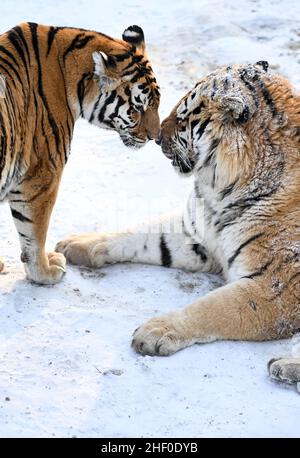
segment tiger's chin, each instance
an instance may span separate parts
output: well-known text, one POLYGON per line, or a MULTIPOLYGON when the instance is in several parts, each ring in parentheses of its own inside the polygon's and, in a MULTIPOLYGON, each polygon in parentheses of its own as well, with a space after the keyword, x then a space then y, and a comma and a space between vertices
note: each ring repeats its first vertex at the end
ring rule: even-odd
POLYGON ((181 153, 179 153, 173 150, 171 153, 168 149, 168 151, 166 151, 163 147, 163 152, 166 156, 167 158, 171 160, 171 163, 173 167, 178 175, 188 177, 192 175, 196 164, 196 162, 185 156, 180 152, 181 153))
POLYGON ((130 136, 126 136, 120 135, 120 137, 124 145, 129 148, 134 149, 139 149, 146 145, 148 143, 148 139, 143 140, 141 139, 135 138, 130 136))
POLYGON ((192 175, 194 170, 194 165, 190 165, 188 166, 184 163, 179 162, 179 161, 174 158, 172 161, 172 165, 178 175, 186 177, 188 177, 192 175))

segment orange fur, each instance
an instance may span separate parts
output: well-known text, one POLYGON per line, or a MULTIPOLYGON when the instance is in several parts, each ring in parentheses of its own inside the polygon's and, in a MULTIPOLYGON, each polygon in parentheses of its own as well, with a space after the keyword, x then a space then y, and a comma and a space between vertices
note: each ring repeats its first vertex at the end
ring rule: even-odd
POLYGON ((65 262, 63 255, 45 253, 45 246, 48 224, 56 198, 63 169, 68 157, 75 121, 81 116, 98 125, 118 130, 125 144, 138 147, 157 136, 160 128, 158 114, 159 90, 149 62, 143 53, 144 47, 143 32, 134 25, 141 40, 134 45, 128 41, 114 39, 100 33, 72 28, 58 28, 25 23, 0 36, 0 67, 1 81, 5 80, 5 97, 0 99, 0 200, 8 199, 19 234, 22 247, 22 258, 29 278, 40 283, 54 283, 60 280, 64 272, 65 262), (111 109, 112 105, 109 95, 119 102, 119 109, 110 118, 99 112, 101 103, 106 110, 111 109), (131 110, 127 120, 121 119, 120 106, 131 110), (142 87, 147 93, 143 108, 140 102, 141 91, 142 87), (140 91, 139 96, 133 97, 132 90, 140 91), (95 71, 95 58, 99 64, 95 71), (118 127, 123 123, 125 127, 118 127))

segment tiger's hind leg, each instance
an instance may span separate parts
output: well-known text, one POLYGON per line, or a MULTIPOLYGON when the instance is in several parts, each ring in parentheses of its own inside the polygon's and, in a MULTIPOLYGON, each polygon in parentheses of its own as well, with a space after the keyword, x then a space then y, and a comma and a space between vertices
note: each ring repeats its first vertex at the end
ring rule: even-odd
POLYGON ((269 374, 272 379, 283 383, 292 384, 297 384, 298 390, 300 393, 300 358, 296 358, 290 357, 292 358, 285 358, 273 359, 269 362, 268 366, 269 374))
POLYGON ((39 171, 35 170, 24 178, 20 185, 10 193, 8 197, 12 215, 19 235, 22 252, 21 259, 25 266, 28 279, 40 284, 54 284, 60 281, 64 275, 66 262, 64 255, 57 253, 46 253, 45 248, 46 237, 50 218, 56 198, 60 180, 60 173, 51 174, 39 176, 39 171))

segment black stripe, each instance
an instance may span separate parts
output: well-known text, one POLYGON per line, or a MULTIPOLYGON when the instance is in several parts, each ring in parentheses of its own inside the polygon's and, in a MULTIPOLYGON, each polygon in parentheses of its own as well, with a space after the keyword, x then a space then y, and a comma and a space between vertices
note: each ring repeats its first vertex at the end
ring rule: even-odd
POLYGON ((163 233, 160 238, 160 242, 161 260, 161 264, 165 267, 171 267, 172 263, 172 259, 170 251, 168 247, 163 233))
POLYGON ((210 121, 210 118, 209 118, 203 122, 196 133, 199 137, 200 139, 203 134, 210 121))
POLYGON ((0 180, 1 178, 4 166, 6 160, 7 148, 7 133, 4 122, 3 116, 1 110, 0 111, 0 124, 2 127, 0 149, 0 154, 1 152, 0 159, 0 180))
POLYGON ((50 53, 51 49, 55 36, 61 29, 61 28, 51 26, 48 33, 48 40, 47 57, 48 57, 50 53))
POLYGON ((21 40, 26 51, 27 56, 29 64, 30 64, 31 60, 30 54, 28 46, 27 41, 24 36, 22 29, 18 26, 17 26, 15 27, 14 28, 15 32, 17 33, 20 39, 21 40))
POLYGON ((132 76, 135 75, 136 71, 135 67, 133 67, 132 70, 128 70, 128 71, 122 73, 122 77, 128 76, 132 76))
POLYGON ((222 200, 232 192, 235 186, 238 181, 238 177, 236 180, 227 186, 221 191, 220 192, 220 196, 221 200, 222 200))
MULTIPOLYGON (((244 197, 237 200, 229 204, 223 209, 221 214, 221 218, 215 222, 215 226, 218 232, 222 231, 225 227, 236 223, 238 219, 242 217, 244 213, 248 210, 253 206, 270 197, 277 192, 281 185, 281 182, 277 183, 276 184, 273 177, 273 185, 272 189, 260 194, 244 197)), ((279 164, 276 171, 280 174, 282 172, 283 166, 279 164)), ((260 191, 258 188, 253 191, 259 193, 260 191)))
POLYGON ((243 278, 253 279, 254 278, 262 275, 273 262, 275 260, 273 259, 266 263, 257 271, 249 275, 242 277, 243 278))
POLYGON ((263 83, 261 82, 260 86, 261 88, 262 94, 266 104, 268 105, 271 111, 273 116, 274 116, 277 114, 277 110, 274 102, 269 92, 263 83))
POLYGON ((131 98, 131 91, 129 87, 130 86, 125 86, 125 87, 124 91, 127 96, 127 97, 131 98))
POLYGON ((217 147, 219 143, 219 141, 218 139, 214 139, 212 142, 210 147, 210 151, 202 165, 202 167, 206 167, 212 164, 213 160, 216 150, 217 147))
POLYGON ((259 233, 254 235, 244 242, 238 247, 234 253, 228 260, 228 267, 230 267, 238 255, 241 253, 242 249, 253 241, 266 234, 262 233, 259 233))
POLYGON ((217 165, 215 164, 213 168, 213 175, 211 185, 212 189, 213 189, 215 185, 216 175, 216 169, 217 165))
POLYGON ((203 263, 205 263, 207 260, 207 256, 205 252, 206 251, 204 247, 201 244, 197 243, 192 245, 192 249, 196 254, 200 256, 203 263))
POLYGON ((32 242, 32 239, 28 236, 20 232, 19 231, 19 236, 25 239, 27 243, 28 243, 32 242))
POLYGON ((187 148, 188 144, 187 140, 185 138, 181 137, 178 135, 176 135, 176 138, 181 145, 185 148, 187 148))
POLYGON ((11 211, 13 218, 20 220, 22 222, 27 222, 32 223, 32 220, 28 218, 16 210, 12 209, 11 210, 11 211))
POLYGON ((124 105, 126 102, 123 98, 119 96, 118 99, 114 112, 109 116, 112 121, 118 114, 120 107, 124 105))
POLYGON ((9 32, 8 33, 8 38, 15 48, 19 55, 23 63, 26 72, 28 83, 30 80, 28 68, 28 67, 24 52, 22 45, 20 43, 20 38, 16 31, 13 29, 9 32))
MULTIPOLYGON (((197 119, 193 119, 195 120, 191 121, 191 132, 193 136, 193 133, 194 129, 198 126, 199 122, 199 120, 197 119)), ((183 113, 181 114, 185 114, 186 111, 187 113, 187 108, 181 112, 183 113)))
POLYGON ((46 109, 51 127, 54 135, 57 151, 58 155, 59 153, 60 140, 58 127, 52 114, 50 111, 48 102, 43 90, 42 70, 39 52, 39 48, 37 32, 37 24, 30 23, 30 27, 32 36, 32 41, 34 50, 38 65, 38 91, 46 109))
POLYGON ((0 51, 5 54, 18 66, 19 64, 14 55, 4 47, 1 44, 0 46, 0 51))
MULTIPOLYGON (((48 135, 46 134, 45 123, 44 115, 44 111, 42 109, 42 117, 41 121, 42 133, 45 140, 45 143, 47 147, 48 153, 48 158, 52 165, 55 170, 57 167, 56 163, 51 153, 49 141, 48 135)), ((38 152, 37 155, 38 157, 38 152)))
POLYGON ((140 36, 132 37, 134 36, 130 37, 127 37, 123 35, 123 40, 127 42, 136 46, 142 43, 143 42, 143 38, 140 36))
POLYGON ((192 111, 193 116, 194 115, 197 115, 201 113, 201 106, 197 107, 192 111))
POLYGON ((90 35, 84 36, 84 33, 80 33, 74 38, 70 45, 66 50, 63 55, 63 59, 65 60, 69 53, 73 52, 76 49, 83 49, 89 42, 95 38, 93 35, 90 35))
MULTIPOLYGON (((22 81, 20 76, 17 70, 8 60, 1 56, 0 57, 1 61, 6 65, 13 71, 20 83, 21 85, 22 83, 22 81)), ((15 83, 14 80, 11 75, 6 68, 1 65, 1 66, 9 75, 15 87, 15 83)))
MULTIPOLYGON (((114 58, 117 62, 121 62, 133 56, 132 55, 130 52, 126 52, 126 53, 115 55, 114 54, 114 58)), ((133 63, 132 58, 129 63, 124 69, 125 70, 127 70, 133 63)), ((141 57, 142 59, 142 56, 141 57)))
POLYGON ((1 135, 0 138, 0 154, 1 152, 0 159, 0 180, 1 180, 6 158, 6 152, 7 144, 6 135, 1 135))
POLYGON ((253 81, 256 81, 262 93, 262 95, 267 106, 269 106, 269 107, 274 117, 277 113, 277 110, 274 102, 270 94, 263 81, 260 79, 258 74, 257 74, 253 77, 253 81))
POLYGON ((102 122, 104 121, 104 117, 106 109, 109 104, 113 103, 114 100, 116 95, 116 90, 113 90, 110 95, 105 101, 99 113, 98 118, 100 122, 102 122))
POLYGON ((68 152, 67 139, 63 123, 61 126, 62 132, 62 139, 63 137, 62 145, 64 156, 64 161, 66 165, 68 158, 68 152))
POLYGON ((270 197, 277 191, 280 186, 280 184, 269 190, 259 195, 250 196, 243 198, 240 199, 227 205, 222 212, 222 214, 226 214, 227 210, 230 209, 237 209, 241 210, 241 214, 246 209, 254 205, 260 201, 261 200, 270 197))
POLYGON ((247 89, 251 92, 254 99, 256 108, 258 108, 259 104, 258 96, 256 88, 251 82, 246 79, 246 76, 248 76, 248 74, 246 70, 243 70, 240 74, 241 79, 245 85, 247 89))
MULTIPOLYGON (((65 102, 68 110, 69 116, 70 117, 67 117, 68 130, 69 134, 69 139, 71 142, 72 136, 72 134, 74 126, 74 117, 71 109, 69 103, 68 96, 68 92, 66 79, 65 70, 62 66, 60 59, 58 61, 60 67, 61 73, 63 80, 64 84, 65 96, 65 102), (72 122, 72 127, 70 127, 69 122, 69 118, 71 118, 72 122)), ((60 30, 62 29, 60 28, 59 28, 60 30)))
POLYGON ((95 115, 95 113, 99 105, 100 100, 101 98, 101 94, 100 94, 97 100, 94 105, 89 121, 91 123, 93 122, 95 115))
POLYGON ((83 106, 84 97, 85 93, 85 83, 87 78, 90 77, 91 79, 91 74, 89 73, 84 73, 82 77, 78 83, 77 88, 77 94, 80 107, 80 114, 83 118, 84 117, 83 106))

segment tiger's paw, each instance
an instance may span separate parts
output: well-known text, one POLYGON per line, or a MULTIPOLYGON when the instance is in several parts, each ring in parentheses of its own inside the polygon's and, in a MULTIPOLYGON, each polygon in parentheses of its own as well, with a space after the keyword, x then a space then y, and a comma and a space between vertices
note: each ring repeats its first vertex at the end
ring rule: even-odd
POLYGON ((272 379, 283 383, 290 384, 298 384, 298 391, 300 387, 300 358, 280 358, 278 359, 273 359, 269 362, 268 366, 269 374, 272 379))
POLYGON ((58 267, 61 271, 65 273, 66 271, 66 259, 64 255, 60 253, 54 252, 49 252, 48 254, 47 252, 48 260, 50 267, 54 267, 52 266, 58 267))
POLYGON ((4 266, 5 266, 3 261, 1 257, 0 260, 0 273, 4 270, 4 266))
POLYGON ((171 313, 170 314, 152 319, 137 329, 134 333, 132 342, 132 346, 136 352, 146 355, 155 356, 153 355, 166 356, 173 354, 178 351, 193 344, 194 341, 185 336, 180 321, 179 313, 171 313))
POLYGON ((47 254, 47 265, 40 266, 39 265, 37 269, 34 264, 29 263, 25 263, 25 268, 28 278, 32 281, 39 284, 44 285, 52 285, 57 283, 61 281, 63 277, 66 272, 66 260, 64 256, 59 253, 51 252, 47 254))
POLYGON ((110 237, 104 234, 85 233, 85 234, 72 235, 56 244, 55 250, 59 253, 62 253, 71 264, 82 265, 92 267, 102 267, 108 260, 108 241, 110 237))
POLYGON ((59 253, 51 252, 47 254, 49 263, 49 267, 51 278, 48 280, 50 280, 50 284, 54 284, 60 282, 66 272, 66 260, 65 256, 59 253))

